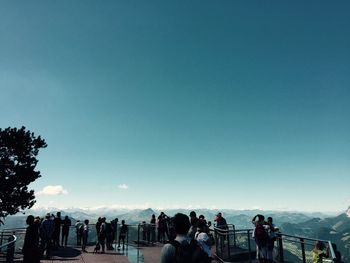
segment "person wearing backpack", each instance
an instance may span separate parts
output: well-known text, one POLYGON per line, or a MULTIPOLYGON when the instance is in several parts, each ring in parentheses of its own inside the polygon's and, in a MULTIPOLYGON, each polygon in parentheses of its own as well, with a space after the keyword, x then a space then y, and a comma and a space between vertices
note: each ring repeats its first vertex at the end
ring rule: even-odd
POLYGON ((211 261, 211 250, 212 242, 207 232, 207 225, 205 220, 199 220, 197 224, 197 231, 195 235, 195 238, 201 248, 201 250, 205 253, 202 253, 201 261, 206 263, 210 263, 211 261))
POLYGON ((81 244, 82 237, 84 225, 84 223, 79 220, 78 219, 75 225, 76 232, 77 242, 77 246, 80 246, 81 244))
POLYGON ((257 251, 258 259, 260 263, 266 263, 268 262, 267 257, 267 252, 268 234, 264 226, 264 219, 265 219, 263 215, 257 214, 253 219, 253 221, 255 225, 254 236, 257 247, 257 251))
POLYGON ((164 245, 161 251, 160 259, 160 263, 205 263, 202 258, 203 254, 205 254, 201 248, 196 240, 192 239, 188 236, 188 232, 190 228, 190 224, 189 217, 186 215, 181 213, 177 213, 173 219, 174 228, 176 233, 176 238, 169 243, 164 245))

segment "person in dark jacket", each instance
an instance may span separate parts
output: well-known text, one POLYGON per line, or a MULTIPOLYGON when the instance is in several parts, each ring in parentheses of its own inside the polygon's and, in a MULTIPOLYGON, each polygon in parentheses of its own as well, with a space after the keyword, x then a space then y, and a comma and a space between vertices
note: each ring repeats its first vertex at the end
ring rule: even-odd
POLYGON ((53 246, 55 250, 56 249, 60 246, 60 241, 59 243, 60 238, 61 228, 62 221, 61 216, 61 212, 57 212, 56 217, 54 219, 54 231, 52 235, 53 242, 53 246))
POLYGON ((26 222, 28 226, 26 230, 22 252, 23 252, 23 263, 39 263, 40 261, 39 244, 39 232, 38 225, 34 223, 34 216, 30 215, 26 218, 26 222))
POLYGON ((65 218, 62 222, 62 229, 61 246, 65 245, 66 246, 67 246, 67 242, 69 233, 69 230, 71 225, 71 221, 68 216, 65 216, 65 218))

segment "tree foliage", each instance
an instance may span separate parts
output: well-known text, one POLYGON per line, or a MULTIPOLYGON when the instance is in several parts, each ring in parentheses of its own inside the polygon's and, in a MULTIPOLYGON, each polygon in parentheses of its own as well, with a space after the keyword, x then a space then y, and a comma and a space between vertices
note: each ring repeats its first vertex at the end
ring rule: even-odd
POLYGON ((37 137, 31 132, 24 127, 19 129, 10 127, 5 129, 0 129, 0 223, 3 223, 2 219, 9 215, 12 215, 26 208, 31 208, 35 203, 35 199, 34 190, 29 190, 28 185, 40 177, 40 171, 36 171, 35 169, 38 162, 37 157, 40 148, 44 148, 47 147, 46 141, 39 136, 37 137))

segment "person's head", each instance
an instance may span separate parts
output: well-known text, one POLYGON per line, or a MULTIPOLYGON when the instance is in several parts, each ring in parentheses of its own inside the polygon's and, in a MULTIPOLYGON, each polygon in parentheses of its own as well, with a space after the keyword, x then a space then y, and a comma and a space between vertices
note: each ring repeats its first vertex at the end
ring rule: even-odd
POLYGON ((268 224, 272 224, 273 222, 273 221, 272 217, 268 217, 267 220, 267 221, 268 224))
POLYGON ((61 218, 61 212, 57 212, 56 216, 59 218, 60 216, 61 218))
POLYGON ((89 224, 89 220, 87 219, 85 220, 84 221, 85 225, 88 225, 89 224))
POLYGON ((65 219, 66 220, 70 219, 69 218, 66 214, 65 219))
POLYGON ((196 217, 196 212, 195 211, 191 211, 190 214, 190 216, 191 218, 196 217))
POLYGON ((152 218, 155 218, 155 214, 152 214, 152 218))
POLYGON ((214 220, 215 221, 217 222, 221 220, 222 214, 221 212, 220 212, 216 214, 214 220))
POLYGON ((199 218, 199 219, 204 220, 205 218, 205 216, 204 215, 200 215, 199 218))
POLYGON ((320 241, 316 241, 315 246, 315 248, 319 250, 323 250, 325 247, 324 243, 320 241))
POLYGON ((203 220, 199 220, 197 224, 197 227, 200 232, 205 232, 207 226, 205 221, 203 220))
POLYGON ((50 213, 47 213, 45 217, 46 219, 50 219, 51 215, 50 213))
POLYGON ((185 235, 187 234, 190 228, 190 225, 189 218, 187 215, 180 213, 178 213, 174 216, 173 221, 174 227, 176 234, 185 235))
POLYGON ((260 224, 264 224, 263 223, 265 219, 265 217, 263 215, 259 214, 257 214, 257 215, 253 217, 252 222, 254 225, 260 224))
POLYGON ((34 216, 33 215, 29 215, 26 220, 26 222, 28 225, 32 225, 34 222, 34 216))
POLYGON ((125 224, 125 220, 123 220, 121 222, 123 226, 125 224))

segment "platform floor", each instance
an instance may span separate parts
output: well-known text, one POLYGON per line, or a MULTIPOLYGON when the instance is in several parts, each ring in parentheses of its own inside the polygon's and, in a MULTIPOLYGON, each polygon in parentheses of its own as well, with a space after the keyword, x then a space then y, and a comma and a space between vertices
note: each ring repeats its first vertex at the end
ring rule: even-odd
MULTIPOLYGON (((50 260, 41 260, 41 263, 56 263, 60 262, 69 263, 158 263, 160 258, 161 248, 162 250, 162 244, 158 244, 160 245, 143 247, 138 248, 129 246, 128 249, 122 250, 109 250, 104 253, 93 253, 94 246, 87 247, 87 253, 81 251, 80 247, 70 247, 60 248, 54 251, 50 260)), ((19 258, 13 262, 19 263, 23 261, 19 258)), ((212 260, 212 263, 218 263, 219 261, 212 260)))

